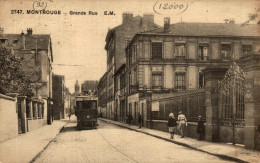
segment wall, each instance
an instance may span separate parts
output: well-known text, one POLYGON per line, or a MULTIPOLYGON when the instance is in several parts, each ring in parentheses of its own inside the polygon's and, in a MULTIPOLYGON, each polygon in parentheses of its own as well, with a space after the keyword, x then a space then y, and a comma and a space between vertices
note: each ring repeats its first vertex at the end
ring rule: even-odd
POLYGON ((64 113, 64 82, 64 76, 57 75, 53 75, 53 105, 53 109, 54 119, 56 120, 63 119, 64 113))
POLYGON ((39 119, 31 120, 33 119, 28 119, 27 124, 28 122, 28 132, 32 131, 41 127, 47 124, 47 119, 39 119))
POLYGON ((0 142, 2 142, 4 141, 15 137, 18 136, 18 116, 16 102, 16 98, 11 98, 11 97, 0 94, 0 142))
MULTIPOLYGON (((168 132, 167 121, 165 120, 152 120, 152 123, 150 123, 150 120, 147 120, 146 125, 147 123, 147 127, 153 129, 161 131, 168 132)), ((197 129, 197 123, 192 122, 188 122, 188 125, 185 130, 185 136, 197 139, 198 138, 197 129)), ((179 134, 180 136, 180 131, 177 129, 176 128, 175 134, 179 134)))

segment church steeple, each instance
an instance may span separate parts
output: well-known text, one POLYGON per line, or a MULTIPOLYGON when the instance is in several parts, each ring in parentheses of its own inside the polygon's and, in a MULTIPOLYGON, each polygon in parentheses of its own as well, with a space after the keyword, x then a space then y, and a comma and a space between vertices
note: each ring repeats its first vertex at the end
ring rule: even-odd
POLYGON ((78 80, 76 80, 75 87, 75 93, 79 93, 80 87, 79 82, 78 84, 78 80))

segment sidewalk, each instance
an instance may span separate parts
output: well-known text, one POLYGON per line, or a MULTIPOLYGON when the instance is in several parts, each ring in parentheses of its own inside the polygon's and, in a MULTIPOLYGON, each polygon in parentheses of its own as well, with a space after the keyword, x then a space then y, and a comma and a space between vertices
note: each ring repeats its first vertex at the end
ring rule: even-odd
POLYGON ((102 118, 99 118, 100 120, 126 128, 139 132, 152 136, 171 142, 180 145, 184 146, 191 149, 196 150, 210 154, 221 158, 225 160, 227 160, 239 162, 260 162, 259 157, 260 159, 260 152, 251 150, 244 149, 244 147, 235 145, 222 143, 218 143, 203 141, 198 141, 198 140, 186 137, 184 138, 180 138, 180 135, 175 135, 175 139, 173 140, 169 139, 170 136, 169 133, 161 131, 145 128, 138 129, 138 126, 133 125, 129 126, 129 125, 124 123, 106 119, 102 118))
POLYGON ((28 163, 32 161, 40 152, 44 150, 47 146, 57 135, 64 126, 66 124, 66 120, 61 120, 59 121, 55 121, 50 125, 46 125, 33 131, 25 133, 26 134, 21 134, 17 137, 0 143, 0 162, 7 163, 28 163))

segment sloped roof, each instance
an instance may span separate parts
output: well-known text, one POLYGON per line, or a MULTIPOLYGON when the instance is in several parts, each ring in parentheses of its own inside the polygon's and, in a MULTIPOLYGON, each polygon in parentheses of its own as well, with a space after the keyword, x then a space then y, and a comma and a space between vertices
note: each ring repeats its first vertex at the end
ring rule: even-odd
POLYGON ((190 36, 229 36, 250 37, 259 37, 260 35, 260 25, 255 24, 251 24, 243 26, 240 25, 242 24, 219 23, 191 23, 181 22, 174 24, 170 25, 169 30, 165 31, 163 27, 144 32, 140 33, 141 34, 164 34, 169 35, 190 36))
MULTIPOLYGON (((38 50, 48 50, 48 49, 50 45, 50 47, 51 53, 50 51, 51 56, 51 60, 53 60, 52 48, 52 44, 50 35, 48 34, 31 34, 33 35, 28 34, 24 34, 25 38, 25 49, 27 50, 36 49, 36 46, 38 50)), ((19 49, 17 50, 23 49, 22 40, 22 34, 2 34, 4 35, 0 35, 0 39, 5 39, 7 43, 7 45, 12 47, 15 49, 19 49), (16 41, 16 43, 13 42, 16 41)))
POLYGON ((25 48, 28 49, 36 49, 36 45, 37 45, 37 49, 48 49, 48 47, 50 43, 50 35, 24 35, 26 36, 25 39, 25 48))
MULTIPOLYGON (((50 35, 38 35, 40 34, 32 35, 24 34, 25 36, 25 49, 36 49, 36 43, 37 45, 37 49, 48 49, 48 47, 50 43, 50 35)), ((12 42, 15 40, 19 40, 17 41, 21 43, 14 45, 16 48, 21 48, 22 44, 21 44, 22 39, 22 35, 20 34, 2 34, 4 35, 0 35, 0 39, 7 39, 7 41, 11 43, 12 42)))

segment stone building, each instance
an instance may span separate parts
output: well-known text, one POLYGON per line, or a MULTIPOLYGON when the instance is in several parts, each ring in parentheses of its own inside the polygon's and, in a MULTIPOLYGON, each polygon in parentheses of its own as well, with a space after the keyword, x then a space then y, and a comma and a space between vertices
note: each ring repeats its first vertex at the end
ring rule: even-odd
POLYGON ((52 68, 53 56, 51 36, 48 34, 33 34, 33 30, 30 28, 27 29, 27 33, 15 34, 5 34, 4 29, 0 28, 0 44, 12 50, 12 53, 18 57, 24 58, 22 66, 22 69, 30 79, 30 80, 34 94, 34 97, 31 99, 26 98, 26 104, 28 104, 26 108, 26 112, 28 116, 25 120, 26 122, 28 119, 27 127, 27 131, 30 131, 40 127, 47 123, 47 116, 49 121, 50 120, 48 115, 51 113, 52 105, 52 68), (40 115, 33 117, 29 117, 34 110, 39 113, 44 113, 40 115), (40 109, 36 106, 42 106, 40 109), (33 101, 34 105, 30 105, 33 101), (35 103, 43 103, 40 105, 35 103))
MULTIPOLYGON (((232 92, 237 91, 238 93, 225 95, 226 99, 221 101, 218 93, 213 93, 219 90, 217 81, 226 80, 225 75, 232 62, 237 62, 239 66, 233 66, 229 69, 241 69, 233 67, 242 67, 244 72, 249 70, 244 67, 251 66, 243 64, 247 58, 255 58, 254 64, 259 66, 258 58, 260 50, 260 25, 253 25, 241 26, 240 24, 228 23, 190 23, 182 22, 170 25, 170 18, 164 18, 164 27, 136 34, 126 48, 126 85, 127 107, 128 112, 136 119, 139 112, 143 116, 144 124, 148 127, 166 131, 166 121, 170 112, 174 112, 176 117, 180 109, 186 114, 190 124, 186 132, 190 137, 195 137, 196 121, 198 114, 202 115, 206 123, 206 140, 230 142, 235 139, 237 143, 245 144, 249 148, 256 148, 256 143, 252 140, 259 139, 259 135, 252 138, 250 143, 246 131, 250 125, 257 127, 257 123, 251 123, 251 118, 260 123, 260 119, 252 115, 245 116, 253 111, 246 112, 248 109, 244 97, 243 91, 238 87, 232 92), (236 108, 235 117, 230 108, 236 108), (229 126, 234 122, 235 127, 229 126), (238 103, 229 103, 233 100, 238 103)), ((258 76, 251 77, 245 74, 245 80, 248 79, 258 81, 258 76)), ((255 108, 251 108, 255 113, 259 114, 259 109, 255 108)), ((257 130, 251 130, 252 134, 257 135, 257 130)), ((254 72, 257 73, 257 66, 254 66, 254 72)), ((235 74, 239 73, 237 71, 229 70, 235 74)), ((255 88, 259 88, 256 83, 255 88)), ((253 103, 258 106, 258 102, 253 103)))
MULTIPOLYGON (((115 94, 114 79, 113 77, 115 73, 126 61, 124 49, 129 42, 136 33, 154 28, 158 26, 154 23, 154 16, 152 15, 144 14, 143 17, 139 16, 137 16, 133 17, 133 14, 129 13, 124 13, 123 16, 122 24, 112 29, 109 29, 105 40, 106 42, 105 49, 107 52, 107 70, 106 74, 107 78, 107 84, 106 88, 107 96, 107 104, 106 108, 110 114, 110 118, 114 118, 115 98, 114 99, 115 94)), ((117 105, 120 106, 119 102, 117 105)))
POLYGON ((124 121, 126 116, 127 116, 126 107, 126 92, 125 75, 125 64, 123 64, 115 73, 114 77, 115 83, 115 117, 116 120, 124 121))
POLYGON ((60 75, 53 75, 53 88, 52 86, 53 92, 53 112, 54 120, 58 120, 66 118, 65 117, 65 112, 66 114, 65 107, 65 81, 64 76, 60 75))
POLYGON ((102 116, 107 118, 107 108, 106 110, 108 96, 107 95, 107 73, 105 73, 100 79, 97 86, 98 96, 98 112, 103 114, 102 115, 102 116))

